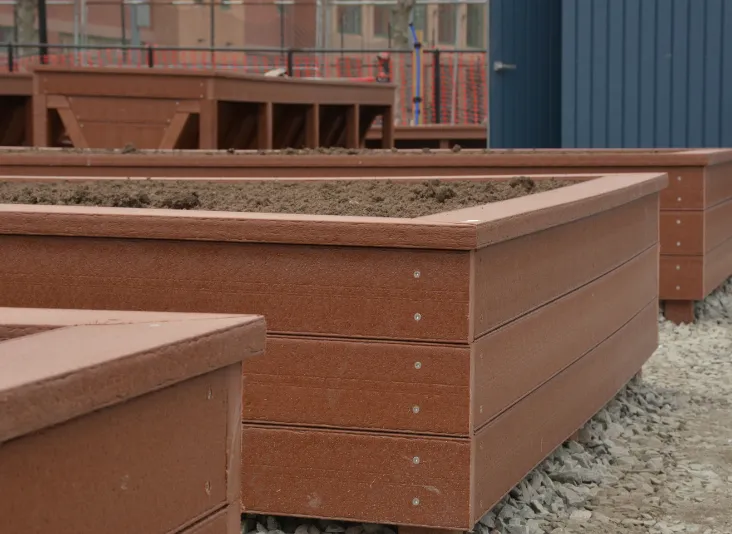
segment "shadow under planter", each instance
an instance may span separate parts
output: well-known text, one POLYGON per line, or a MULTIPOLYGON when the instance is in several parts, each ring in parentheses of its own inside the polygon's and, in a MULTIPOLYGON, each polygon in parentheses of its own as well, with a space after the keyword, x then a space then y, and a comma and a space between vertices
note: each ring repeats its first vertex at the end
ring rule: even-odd
POLYGON ((265 321, 253 316, 0 308, 0 474, 0 515, 5 533, 42 533, 51 525, 58 534, 93 534, 107 532, 238 534, 240 530, 240 505, 242 360, 262 354, 265 343, 265 321))

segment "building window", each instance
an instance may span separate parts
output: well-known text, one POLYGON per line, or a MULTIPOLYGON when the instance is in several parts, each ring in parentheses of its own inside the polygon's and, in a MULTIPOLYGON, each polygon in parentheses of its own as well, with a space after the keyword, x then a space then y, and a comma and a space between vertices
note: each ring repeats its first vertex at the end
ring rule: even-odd
MULTIPOLYGON (((387 37, 389 34, 389 26, 392 15, 392 6, 386 5, 376 5, 373 9, 373 35, 379 37, 387 37)), ((415 30, 420 31, 426 34, 426 28, 427 12, 426 5, 418 5, 413 7, 413 21, 415 30)))
POLYGON ((467 4, 466 37, 466 43, 468 47, 475 48, 485 48, 485 4, 467 4))
POLYGON ((338 8, 338 27, 340 33, 348 34, 361 35, 362 31, 362 6, 358 5, 340 5, 338 8))
POLYGON ((454 45, 456 40, 456 4, 439 4, 437 12, 438 14, 438 42, 441 44, 454 45))

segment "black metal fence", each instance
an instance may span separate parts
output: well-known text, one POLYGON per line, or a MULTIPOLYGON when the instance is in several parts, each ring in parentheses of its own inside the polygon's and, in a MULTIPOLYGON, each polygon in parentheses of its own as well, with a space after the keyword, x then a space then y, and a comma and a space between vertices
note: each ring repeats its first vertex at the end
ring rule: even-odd
POLYGON ((8 43, 0 53, 0 69, 9 72, 28 72, 36 65, 172 68, 227 70, 258 75, 280 67, 291 77, 344 78, 362 82, 392 82, 398 85, 398 116, 402 124, 483 124, 486 117, 487 93, 485 52, 470 50, 417 49, 413 51, 328 49, 246 49, 224 48, 188 48, 153 46, 84 46, 60 44, 42 45, 46 54, 40 54, 41 45, 8 43))

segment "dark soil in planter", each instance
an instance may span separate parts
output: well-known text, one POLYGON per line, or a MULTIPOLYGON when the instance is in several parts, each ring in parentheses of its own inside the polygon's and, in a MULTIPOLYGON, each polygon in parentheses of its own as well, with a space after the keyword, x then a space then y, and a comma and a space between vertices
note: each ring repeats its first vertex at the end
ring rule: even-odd
POLYGON ((518 177, 511 180, 476 182, 472 181, 442 182, 438 179, 412 183, 370 180, 319 182, 198 182, 149 180, 144 181, 122 180, 90 182, 41 182, 32 184, 20 182, 0 182, 0 203, 182 209, 220 211, 391 217, 411 218, 510 199, 572 185, 574 181, 550 179, 534 180, 526 177, 518 177))

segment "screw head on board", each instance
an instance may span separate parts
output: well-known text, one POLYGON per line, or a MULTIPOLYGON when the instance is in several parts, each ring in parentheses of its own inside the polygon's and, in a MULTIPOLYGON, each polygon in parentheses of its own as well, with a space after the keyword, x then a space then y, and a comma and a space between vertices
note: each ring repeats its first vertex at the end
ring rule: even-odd
POLYGON ((417 506, 421 503, 420 502, 419 498, 414 497, 412 501, 413 506, 417 506))
POLYGON ((414 368, 418 370, 421 369, 422 365, 422 363, 418 361, 414 363, 414 368))
POLYGON ((412 412, 415 414, 418 414, 420 411, 420 407, 418 405, 414 405, 412 408, 412 412))
POLYGON ((420 321, 422 317, 420 313, 415 313, 414 316, 414 320, 416 321, 420 321))

